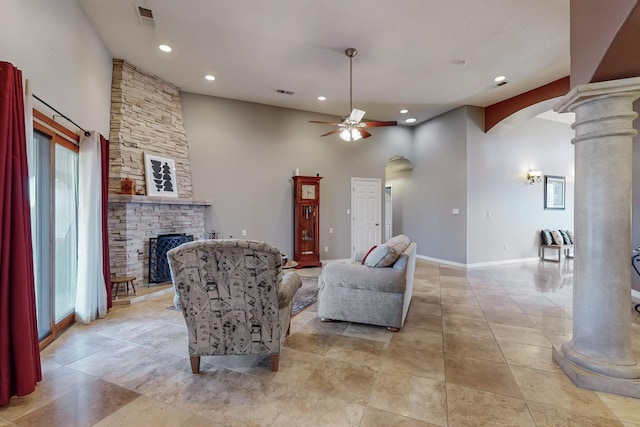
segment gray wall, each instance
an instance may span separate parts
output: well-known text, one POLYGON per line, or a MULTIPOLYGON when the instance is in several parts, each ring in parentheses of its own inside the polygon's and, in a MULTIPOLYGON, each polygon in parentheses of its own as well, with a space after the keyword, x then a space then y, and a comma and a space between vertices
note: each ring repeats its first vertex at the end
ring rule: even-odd
MULTIPOLYGON (((632 195, 633 199, 633 207, 636 208, 632 210, 632 248, 636 248, 640 246, 640 118, 634 121, 634 127, 639 133, 633 139, 633 186, 634 190, 632 195)), ((631 276, 633 289, 640 291, 640 277, 632 268, 631 276)), ((640 100, 636 100, 634 104, 634 111, 640 112, 640 100)), ((639 268, 640 270, 640 265, 637 264, 639 268)))
POLYGON ((532 118, 504 135, 483 132, 484 117, 482 108, 468 107, 469 115, 467 123, 468 138, 467 142, 468 176, 468 229, 467 264, 533 257, 538 256, 540 229, 573 229, 574 150, 570 140, 575 135, 569 125, 539 118, 532 118), (564 176, 566 180, 566 210, 544 210, 544 183, 530 185, 526 180, 528 169, 539 169, 546 175, 564 176))
MULTIPOLYGON (((9 62, 23 71, 23 77, 30 80, 32 92, 88 130, 96 130, 108 138, 109 132, 112 58, 76 0, 3 0, 2 5, 0 32, 0 60, 9 62)), ((35 100, 33 106, 48 114, 53 113, 35 100)), ((72 130, 76 130, 72 124, 58 118, 60 122, 72 130)))
POLYGON ((354 143, 346 143, 335 135, 321 138, 321 134, 332 129, 328 126, 307 123, 308 120, 336 121, 336 117, 245 102, 188 93, 181 93, 186 133, 189 143, 194 198, 212 200, 213 206, 207 210, 205 221, 207 229, 216 228, 221 238, 240 237, 243 229, 247 230, 247 238, 269 241, 285 253, 293 254, 293 203, 291 175, 299 167, 301 175, 314 175, 318 173, 323 177, 320 187, 320 242, 322 259, 350 258, 350 216, 346 214, 351 202, 351 177, 384 179, 384 169, 387 160, 394 155, 407 153, 411 144, 411 129, 403 127, 373 129, 371 138, 354 143), (330 226, 335 231, 329 235, 330 226))
MULTIPOLYGON (((462 107, 441 115, 415 127, 411 159, 414 167, 402 184, 398 200, 403 206, 398 212, 394 212, 394 220, 401 222, 402 227, 394 230, 395 234, 401 232, 411 237, 417 244, 419 255, 460 263, 466 263, 466 214, 467 208, 466 195, 467 191, 466 178, 467 161, 466 152, 466 108, 462 107), (453 208, 459 209, 459 215, 452 215, 453 208)), ((397 197, 394 185, 394 200, 397 197)))

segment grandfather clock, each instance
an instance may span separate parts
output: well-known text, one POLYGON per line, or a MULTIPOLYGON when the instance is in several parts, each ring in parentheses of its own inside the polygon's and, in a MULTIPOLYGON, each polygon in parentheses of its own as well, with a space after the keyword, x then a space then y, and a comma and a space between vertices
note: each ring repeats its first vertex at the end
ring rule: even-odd
POLYGON ((294 188, 294 259, 298 264, 296 268, 309 267, 321 267, 320 256, 319 231, 319 185, 322 177, 302 176, 293 176, 294 188))

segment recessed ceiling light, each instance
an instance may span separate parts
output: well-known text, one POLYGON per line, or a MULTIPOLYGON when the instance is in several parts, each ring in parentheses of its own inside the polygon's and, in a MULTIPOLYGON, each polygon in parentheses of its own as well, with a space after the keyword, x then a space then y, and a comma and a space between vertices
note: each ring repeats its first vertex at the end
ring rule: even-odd
POLYGON ((205 79, 210 81, 214 81, 215 79, 216 78, 212 75, 205 75, 205 79))
POLYGON ((408 109, 404 109, 400 110, 401 115, 402 114, 404 114, 408 113, 408 109))
POLYGON ((158 46, 159 49, 164 52, 171 52, 172 50, 173 49, 169 46, 164 44, 162 44, 158 46))
POLYGON ((413 123, 417 121, 417 119, 415 118, 409 118, 404 121, 407 123, 413 123))
POLYGON ((325 101, 326 99, 326 97, 324 96, 319 96, 316 98, 320 101, 325 101))
POLYGON ((494 78, 495 83, 496 82, 500 82, 505 80, 507 76, 501 75, 494 78))

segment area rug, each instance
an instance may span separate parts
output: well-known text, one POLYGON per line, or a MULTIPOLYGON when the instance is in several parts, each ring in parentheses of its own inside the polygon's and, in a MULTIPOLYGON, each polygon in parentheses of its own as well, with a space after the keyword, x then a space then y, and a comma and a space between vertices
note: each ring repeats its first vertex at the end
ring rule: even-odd
MULTIPOLYGON (((302 277, 302 286, 297 291, 294 297, 292 312, 292 317, 298 314, 313 304, 317 301, 317 278, 302 277)), ((172 304, 166 309, 178 311, 172 304)))
POLYGON ((296 315, 316 302, 318 293, 317 284, 317 278, 313 277, 301 277, 302 281, 302 286, 297 291, 294 297, 292 311, 292 317, 296 315))

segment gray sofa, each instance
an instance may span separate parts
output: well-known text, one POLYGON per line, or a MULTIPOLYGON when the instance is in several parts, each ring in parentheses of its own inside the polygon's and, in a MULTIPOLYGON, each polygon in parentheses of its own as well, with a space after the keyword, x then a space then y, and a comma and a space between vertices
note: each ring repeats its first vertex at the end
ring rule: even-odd
POLYGON ((378 248, 366 256, 368 261, 364 265, 356 261, 349 263, 332 262, 325 265, 318 281, 318 316, 324 321, 339 320, 383 326, 397 332, 404 324, 412 295, 417 246, 405 236, 400 235, 393 238, 382 246, 401 248, 382 262, 377 262, 379 257, 370 262, 370 258, 378 248))

